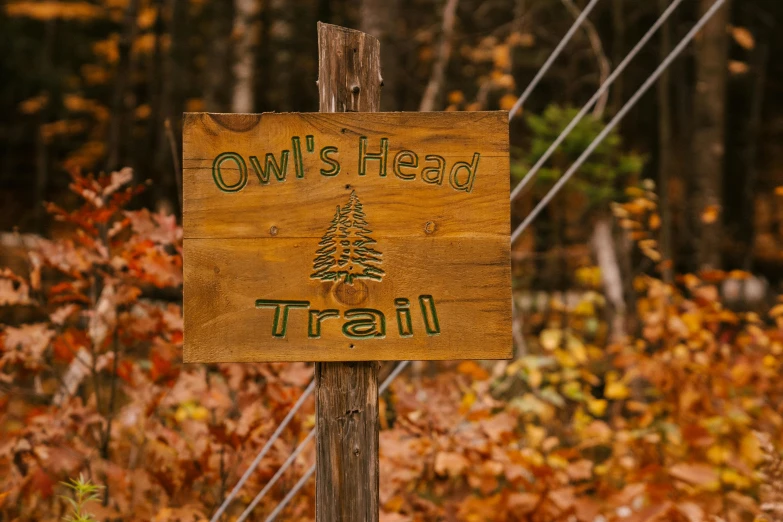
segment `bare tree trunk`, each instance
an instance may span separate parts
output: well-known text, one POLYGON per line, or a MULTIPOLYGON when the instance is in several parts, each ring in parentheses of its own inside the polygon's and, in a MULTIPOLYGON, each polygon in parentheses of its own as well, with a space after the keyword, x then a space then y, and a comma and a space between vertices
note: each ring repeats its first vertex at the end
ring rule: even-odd
POLYGON ((618 261, 612 229, 611 221, 606 218, 601 218, 596 222, 591 241, 600 270, 606 298, 612 307, 612 311, 610 325, 610 342, 620 342, 625 338, 626 334, 625 320, 626 316, 626 303, 624 297, 624 290, 622 272, 618 261))
MULTIPOLYGON (((744 270, 750 271, 753 266, 755 237, 754 218, 755 200, 758 176, 758 143, 760 138, 767 79, 767 69, 769 61, 769 45, 766 41, 757 45, 754 55, 753 66, 756 78, 753 84, 751 95, 751 109, 747 128, 748 134, 742 164, 745 170, 745 181, 743 195, 742 237, 746 244, 745 253, 742 266, 744 270)), ((745 288, 745 281, 743 281, 743 293, 745 288)))
MULTIPOLYGON (((602 85, 611 73, 611 64, 604 51, 602 42, 599 34, 594 24, 588 19, 583 22, 582 26, 587 36, 596 59, 598 67, 599 75, 598 86, 602 85)), ((608 103, 609 91, 607 91, 596 103, 593 110, 593 116, 598 119, 602 117, 608 103)), ((571 13, 575 20, 583 13, 572 0, 561 0, 564 5, 571 13)))
MULTIPOLYGON (((696 91, 694 99, 693 170, 694 206, 692 215, 695 226, 696 258, 699 269, 721 268, 721 208, 723 201, 723 181, 725 146, 726 98, 728 42, 727 26, 730 18, 730 0, 719 11, 704 28, 696 44, 696 91)), ((700 0, 700 13, 706 12, 712 5, 714 0, 700 0)))
POLYGON ((237 113, 251 113, 254 109, 254 75, 253 66, 255 62, 254 55, 255 47, 258 41, 258 5, 256 0, 234 0, 234 18, 233 35, 235 43, 234 48, 234 62, 233 66, 234 80, 233 94, 231 104, 231 111, 237 113))
POLYGON ((119 58, 116 73, 114 91, 112 99, 112 105, 111 118, 109 127, 108 152, 105 170, 110 171, 119 169, 121 160, 120 151, 125 140, 122 130, 127 127, 126 116, 126 105, 125 98, 127 93, 131 69, 131 48, 136 30, 136 20, 138 8, 138 0, 130 0, 126 8, 123 26, 118 46, 119 58))
POLYGON ((270 51, 272 55, 269 71, 265 75, 269 84, 267 92, 267 97, 272 110, 283 112, 290 112, 296 109, 292 94, 293 88, 292 70, 294 65, 294 54, 292 50, 292 42, 294 38, 294 26, 292 18, 294 11, 291 7, 288 0, 269 0, 270 18, 269 39, 270 51))
POLYGON ((459 0, 446 0, 446 4, 443 12, 442 35, 434 65, 432 74, 422 99, 419 110, 423 112, 432 111, 435 109, 437 101, 444 85, 446 68, 448 64, 451 52, 453 35, 456 18, 456 12, 459 0))
POLYGON ((207 65, 204 76, 205 87, 204 91, 205 107, 208 112, 227 112, 230 106, 231 76, 231 70, 229 66, 231 59, 232 4, 228 2, 214 2, 207 4, 210 14, 210 23, 209 27, 210 43, 207 60, 207 65))
MULTIPOLYGON (((33 210, 36 229, 43 234, 46 220, 46 213, 43 203, 49 182, 49 148, 43 132, 43 125, 48 121, 51 101, 56 96, 48 84, 44 94, 49 97, 49 102, 38 114, 38 125, 35 144, 35 162, 36 166, 34 200, 34 206, 33 210)), ((46 22, 44 38, 38 65, 40 70, 40 76, 47 80, 52 77, 52 56, 56 40, 57 20, 53 19, 46 22)))
POLYGON ((158 198, 165 202, 174 201, 177 197, 177 190, 176 185, 179 174, 173 171, 173 160, 169 140, 165 131, 167 119, 176 138, 176 143, 180 143, 182 116, 186 91, 185 87, 188 83, 187 50, 186 43, 188 23, 188 0, 168 0, 170 45, 162 65, 163 69, 163 84, 161 89, 160 108, 157 121, 158 135, 158 147, 156 161, 156 166, 162 177, 161 188, 158 198))
POLYGON ((399 95, 401 91, 399 69, 399 50, 398 46, 399 0, 361 0, 361 15, 360 30, 377 38, 381 45, 381 59, 384 97, 382 97, 381 106, 381 111, 400 111, 399 95))
MULTIPOLYGON (((625 53, 625 38, 626 28, 624 4, 625 0, 613 0, 611 9, 612 13, 613 38, 612 49, 613 60, 616 65, 621 62, 625 53)), ((624 82, 623 75, 620 75, 614 83, 612 105, 612 112, 617 113, 623 105, 624 97, 624 82)))
MULTIPOLYGON (((316 522, 377 522, 379 518, 379 454, 378 363, 374 361, 316 363, 314 372, 316 385, 316 522)), ((319 22, 318 26, 319 48, 319 100, 320 112, 376 112, 380 106, 381 86, 380 50, 378 41, 370 35, 319 22)))
MULTIPOLYGON (((672 272, 673 259, 671 234, 672 230, 672 211, 670 198, 669 177, 672 172, 672 145, 672 124, 671 76, 668 70, 661 76, 658 86, 658 116, 659 152, 659 185, 660 209, 662 221, 661 238, 661 249, 664 260, 663 280, 667 283, 671 283, 673 279, 672 272)), ((661 57, 667 56, 671 49, 671 24, 667 21, 661 29, 661 42, 659 47, 661 57)), ((669 5, 668 0, 658 0, 659 9, 662 13, 669 5)))

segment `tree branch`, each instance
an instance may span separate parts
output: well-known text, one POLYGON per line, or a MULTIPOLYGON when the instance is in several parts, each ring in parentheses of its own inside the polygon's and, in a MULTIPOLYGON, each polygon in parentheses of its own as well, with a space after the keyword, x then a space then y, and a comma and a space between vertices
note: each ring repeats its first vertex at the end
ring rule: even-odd
POLYGON ((420 104, 419 110, 422 112, 428 112, 434 110, 436 102, 444 83, 446 67, 450 58, 456 15, 456 11, 459 0, 447 0, 443 14, 442 33, 437 56, 433 68, 432 74, 420 104))

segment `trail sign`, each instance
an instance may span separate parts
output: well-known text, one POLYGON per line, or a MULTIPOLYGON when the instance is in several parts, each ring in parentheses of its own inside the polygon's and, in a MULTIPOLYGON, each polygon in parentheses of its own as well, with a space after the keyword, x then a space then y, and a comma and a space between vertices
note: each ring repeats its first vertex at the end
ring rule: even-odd
POLYGON ((185 362, 328 361, 476 359, 508 358, 512 355, 511 312, 508 125, 506 112, 422 113, 185 114, 183 143, 185 322, 185 362))

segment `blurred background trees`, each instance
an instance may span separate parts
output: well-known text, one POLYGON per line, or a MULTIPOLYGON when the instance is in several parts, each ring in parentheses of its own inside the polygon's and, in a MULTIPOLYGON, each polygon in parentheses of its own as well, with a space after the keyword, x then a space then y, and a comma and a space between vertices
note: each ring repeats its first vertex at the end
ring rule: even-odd
MULTIPOLYGON (((317 20, 369 31, 382 41, 383 110, 509 110, 587 2, 577 0, 7 0, 0 9, 0 232, 0 249, 0 520, 58 520, 67 513, 62 482, 83 472, 102 489, 88 510, 101 520, 201 521, 215 510, 313 375, 308 364, 181 364, 182 229, 178 226, 182 111, 317 111, 317 20)), ((487 521, 750 520, 780 520, 783 434, 783 297, 775 292, 783 266, 783 148, 783 62, 774 59, 783 48, 783 4, 778 0, 738 0, 722 11, 601 146, 514 247, 514 361, 432 363, 402 377, 381 398, 382 517, 385 522, 444 520, 487 521)), ((602 0, 511 125, 513 185, 520 179, 671 1, 602 0)), ((528 193, 514 203, 512 220, 518 223, 579 155, 713 1, 685 0, 663 29, 549 160, 528 193)), ((311 401, 276 444, 229 513, 237 516, 314 424, 311 401)), ((313 459, 306 452, 254 513, 260 520, 274 508, 313 459)), ((285 511, 284 520, 313 520, 312 483, 285 511)))
MULTIPOLYGON (((66 199, 67 170, 75 167, 98 171, 128 166, 154 183, 142 204, 178 211, 176 169, 182 111, 317 111, 315 22, 319 20, 359 28, 382 40, 383 110, 508 110, 586 3, 574 0, 232 0, 149 0, 33 1, 9 0, 0 11, 0 51, 3 55, 0 107, 5 115, 0 126, 1 229, 44 230, 49 226, 41 201, 66 199)), ((783 66, 771 58, 783 45, 775 28, 783 14, 783 4, 772 0, 745 0, 722 10, 697 41, 622 124, 623 149, 645 160, 633 174, 655 180, 661 188, 665 252, 682 268, 760 267, 775 281, 780 270, 783 220, 773 189, 783 183, 783 173, 778 170, 783 113, 778 94, 783 66)), ((542 114, 547 106, 581 106, 669 3, 610 0, 599 5, 526 106, 526 113, 542 114)), ((712 1, 686 1, 593 113, 597 120, 614 113, 712 1)), ((529 118, 511 122, 516 171, 521 169, 542 133, 529 118)), ((544 251, 552 241, 551 215, 541 219, 536 240, 522 240, 521 251, 544 251)), ((561 205, 584 212, 596 201, 573 190, 560 195, 561 205)), ((592 223, 575 221, 566 230, 576 243, 589 241, 592 223)), ((605 177, 580 176, 598 192, 610 190, 605 177)), ((517 202, 516 217, 525 215, 531 197, 517 202)))

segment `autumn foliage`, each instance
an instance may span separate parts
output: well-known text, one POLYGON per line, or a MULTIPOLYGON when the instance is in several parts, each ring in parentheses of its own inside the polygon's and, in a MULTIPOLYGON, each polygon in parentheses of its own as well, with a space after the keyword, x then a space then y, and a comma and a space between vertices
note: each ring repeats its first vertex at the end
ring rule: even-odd
MULTIPOLYGON (((555 302, 551 313, 527 316, 527 351, 513 361, 441 363, 422 373, 399 379, 382 398, 381 479, 382 520, 389 522, 450 520, 467 521, 749 521, 780 508, 783 383, 779 380, 783 338, 783 303, 764 313, 731 311, 722 305, 717 283, 728 277, 743 278, 744 273, 684 275, 667 285, 650 270, 636 278, 636 327, 624 342, 608 344, 601 294, 593 288, 575 308, 555 302)), ((73 212, 50 205, 51 214, 70 228, 67 239, 39 240, 29 253, 29 272, 1 272, 0 301, 6 323, 0 334, 0 520, 58 520, 69 512, 63 482, 83 474, 101 487, 98 499, 85 507, 100 520, 191 521, 208 519, 310 380, 313 371, 305 364, 247 364, 185 365, 181 364, 182 324, 179 302, 182 282, 181 231, 173 217, 125 208, 139 190, 129 169, 102 177, 73 174, 71 188, 83 201, 73 212)), ((614 207, 618 225, 629 231, 649 265, 663 268, 655 237, 660 223, 652 187, 633 189, 629 202, 614 207)), ((253 475, 226 519, 235 518, 314 425, 313 406, 309 402, 253 475)), ((307 450, 286 477, 255 509, 262 521, 314 459, 307 450)), ((313 483, 284 511, 283 520, 313 520, 313 483)))

